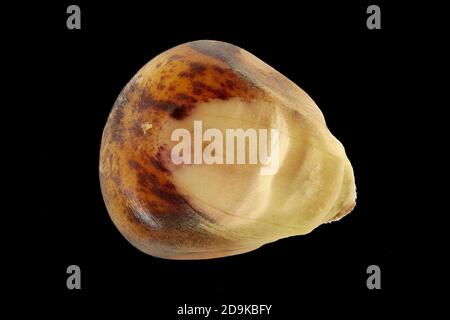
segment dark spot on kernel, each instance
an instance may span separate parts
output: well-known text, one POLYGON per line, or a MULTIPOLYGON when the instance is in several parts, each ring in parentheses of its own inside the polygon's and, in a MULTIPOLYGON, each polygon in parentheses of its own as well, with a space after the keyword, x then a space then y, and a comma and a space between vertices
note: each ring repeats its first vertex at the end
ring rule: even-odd
POLYGON ((162 63, 161 62, 157 64, 156 67, 157 68, 161 67, 162 63))
POLYGON ((179 107, 172 111, 170 114, 171 117, 177 120, 180 120, 184 119, 187 115, 187 110, 185 108, 179 107))
POLYGON ((165 85, 160 82, 161 83, 158 83, 157 88, 159 91, 160 89, 160 91, 165 89, 165 85))
POLYGON ((196 62, 191 62, 190 65, 190 69, 192 73, 197 74, 201 74, 203 75, 206 69, 206 66, 204 64, 196 62))

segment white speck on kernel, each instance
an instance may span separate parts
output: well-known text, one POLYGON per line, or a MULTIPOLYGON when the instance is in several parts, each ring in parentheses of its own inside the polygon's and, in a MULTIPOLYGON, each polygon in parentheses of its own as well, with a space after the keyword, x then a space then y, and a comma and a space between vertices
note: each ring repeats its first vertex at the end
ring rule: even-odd
POLYGON ((142 124, 141 127, 143 131, 144 134, 146 134, 148 130, 152 128, 152 124, 148 122, 146 122, 142 124))

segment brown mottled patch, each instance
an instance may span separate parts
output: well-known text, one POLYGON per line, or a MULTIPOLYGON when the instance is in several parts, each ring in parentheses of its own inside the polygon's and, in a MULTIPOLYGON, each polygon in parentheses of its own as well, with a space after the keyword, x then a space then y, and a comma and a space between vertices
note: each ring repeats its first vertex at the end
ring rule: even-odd
POLYGON ((122 121, 124 117, 124 113, 122 109, 123 108, 119 108, 115 107, 113 111, 111 126, 110 131, 111 129, 111 136, 112 140, 120 144, 123 144, 123 126, 122 121))
POLYGON ((187 103, 191 104, 192 103, 196 103, 197 101, 197 99, 189 95, 182 93, 177 93, 175 96, 176 99, 183 102, 183 103, 187 103))
POLYGON ((155 168, 161 171, 166 173, 170 173, 170 172, 163 164, 160 157, 152 157, 151 156, 150 161, 155 168))
MULTIPOLYGON (((164 257, 188 258, 192 256, 199 257, 193 250, 210 250, 214 253, 217 247, 226 247, 226 240, 200 227, 206 220, 216 224, 206 213, 199 212, 191 206, 189 195, 180 192, 174 182, 174 177, 170 169, 170 155, 160 149, 162 129, 177 125, 173 121, 183 119, 191 115, 197 104, 217 99, 223 100, 235 97, 245 100, 260 96, 265 93, 245 77, 253 76, 254 71, 241 56, 241 51, 231 45, 209 41, 203 41, 196 44, 179 46, 166 52, 142 68, 125 87, 116 102, 108 122, 102 142, 101 160, 103 169, 100 173, 100 182, 110 215, 119 229, 130 242, 145 252, 164 257), (105 159, 109 153, 115 153, 121 161, 110 167, 105 159), (144 138, 141 123, 152 123, 153 130, 144 138), (111 143, 112 135, 118 135, 116 139, 122 139, 123 145, 111 143), (195 50, 195 45, 202 49, 195 50), (113 177, 114 172, 119 179, 113 177)), ((201 257, 209 256, 206 251, 201 257)))
POLYGON ((124 117, 124 113, 122 109, 118 108, 116 108, 113 115, 113 120, 112 122, 114 127, 120 126, 124 117))
POLYGON ((187 206, 188 204, 186 200, 176 192, 176 190, 175 186, 168 188, 164 186, 166 185, 153 184, 151 190, 155 195, 164 200, 176 206, 187 206))
POLYGON ((220 67, 216 65, 214 65, 213 68, 214 71, 220 74, 223 74, 225 71, 225 69, 220 67))
POLYGON ((167 100, 158 100, 151 94, 149 90, 143 89, 134 103, 134 108, 140 112, 143 112, 147 109, 155 108, 156 109, 168 112, 171 117, 177 120, 180 120, 186 117, 194 106, 197 100, 193 97, 189 97, 188 95, 184 95, 180 93, 167 100))
POLYGON ((222 88, 215 88, 209 85, 199 81, 194 81, 192 84, 193 88, 193 92, 201 92, 206 91, 210 93, 211 94, 211 98, 217 98, 223 100, 229 99, 231 97, 230 92, 222 88))
POLYGON ((199 53, 211 58, 216 59, 227 65, 223 68, 220 64, 212 69, 218 74, 221 74, 225 76, 233 75, 232 78, 239 79, 234 86, 240 88, 243 83, 245 83, 247 87, 251 87, 254 91, 259 89, 261 80, 264 83, 270 84, 278 82, 285 82, 285 79, 280 79, 277 73, 277 80, 273 81, 268 77, 262 74, 261 70, 247 63, 242 49, 234 45, 224 42, 208 40, 210 41, 196 41, 188 43, 187 45, 199 53), (238 81, 240 85, 236 85, 238 81))
POLYGON ((141 192, 152 192, 156 196, 161 199, 175 206, 187 205, 186 200, 176 192, 175 185, 168 188, 165 186, 172 183, 170 182, 166 182, 165 184, 161 184, 158 179, 158 177, 154 174, 142 169, 138 169, 140 170, 136 170, 137 179, 141 192))
POLYGON ((235 83, 235 82, 229 79, 228 78, 225 82, 226 87, 231 90, 234 90, 236 84, 235 83))
MULTIPOLYGON (((157 170, 161 172, 163 172, 170 175, 170 171, 164 166, 163 161, 162 153, 164 149, 164 147, 160 146, 162 147, 159 147, 158 151, 155 156, 149 156, 147 153, 143 152, 140 154, 140 158, 142 159, 144 163, 148 163, 152 165, 157 170)), ((134 160, 129 160, 129 165, 133 170, 140 171, 145 171, 146 169, 138 162, 134 160)))
POLYGON ((136 171, 137 176, 137 180, 141 190, 145 192, 150 190, 153 188, 157 188, 154 186, 158 185, 158 181, 156 175, 150 173, 144 169, 142 169, 136 171))
POLYGON ((190 65, 191 72, 195 74, 199 74, 203 75, 204 74, 206 69, 206 65, 203 64, 198 62, 192 62, 188 65, 190 65))
POLYGON ((192 62, 190 63, 189 64, 189 68, 190 69, 179 72, 178 75, 181 77, 186 77, 192 79, 196 77, 202 76, 204 75, 207 68, 206 65, 198 62, 192 62))
POLYGON ((129 167, 133 169, 134 170, 142 170, 143 168, 138 162, 132 159, 128 160, 128 163, 129 167))
POLYGON ((200 82, 197 82, 192 84, 192 90, 193 94, 197 95, 198 96, 202 95, 203 93, 203 87, 200 82))
POLYGON ((145 84, 141 83, 138 89, 133 96, 133 111, 140 113, 148 112, 151 108, 163 111, 171 118, 177 120, 181 120, 192 114, 192 111, 199 102, 207 102, 214 99, 226 100, 235 97, 239 97, 245 100, 249 100, 249 91, 255 91, 253 87, 249 90, 251 85, 242 75, 232 68, 225 67, 222 62, 205 57, 200 53, 189 48, 189 50, 179 51, 189 53, 168 55, 160 69, 153 74, 145 84))
POLYGON ((172 55, 166 59, 168 60, 166 61, 170 62, 182 59, 183 57, 184 56, 180 55, 174 54, 176 55, 172 55))
POLYGON ((155 99, 148 89, 144 88, 141 92, 137 99, 137 100, 134 106, 136 108, 140 111, 142 112, 150 108, 155 108, 161 110, 168 111, 169 113, 180 107, 180 106, 173 102, 169 100, 161 100, 155 99))
POLYGON ((144 133, 141 124, 138 122, 136 122, 131 126, 130 130, 133 136, 138 137, 140 137, 144 135, 144 133))

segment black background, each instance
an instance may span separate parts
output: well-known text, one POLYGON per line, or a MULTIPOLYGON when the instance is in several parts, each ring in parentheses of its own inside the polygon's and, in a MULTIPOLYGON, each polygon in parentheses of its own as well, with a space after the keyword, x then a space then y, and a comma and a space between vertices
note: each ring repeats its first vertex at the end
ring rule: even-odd
POLYGON ((278 1, 271 4, 234 2, 123 2, 118 4, 79 1, 40 5, 33 13, 40 25, 25 46, 34 59, 31 63, 39 75, 35 82, 38 94, 31 120, 39 125, 39 143, 32 146, 39 161, 38 179, 41 184, 34 205, 38 217, 35 228, 39 235, 30 243, 29 258, 39 262, 34 280, 39 291, 32 298, 42 310, 53 313, 55 304, 73 312, 137 313, 148 319, 175 319, 177 307, 184 304, 218 306, 223 303, 240 304, 273 304, 270 319, 301 318, 304 313, 367 316, 402 310, 398 298, 415 292, 405 288, 405 269, 412 268, 402 259, 406 244, 401 234, 406 213, 401 205, 409 195, 402 193, 407 168, 401 158, 406 148, 406 133, 399 127, 398 119, 408 122, 407 105, 402 104, 402 92, 408 90, 401 85, 411 61, 403 48, 411 32, 402 21, 405 12, 383 2, 376 2, 382 9, 382 30, 366 29, 366 9, 372 2, 349 3, 317 2, 313 5, 278 1), (147 256, 128 244, 111 222, 101 196, 98 175, 98 158, 102 131, 111 108, 120 91, 139 68, 159 53, 181 43, 200 39, 222 40, 242 47, 269 64, 303 88, 319 105, 333 134, 343 143, 355 170, 358 196, 356 210, 338 223, 321 226, 308 235, 284 239, 243 255, 204 261, 170 261, 147 256), (82 272, 82 290, 66 289, 66 267, 72 264, 80 265, 82 272), (71 4, 81 5, 82 30, 66 29, 66 7, 71 4), (368 290, 366 268, 372 264, 380 265, 382 272, 382 290, 368 290))

